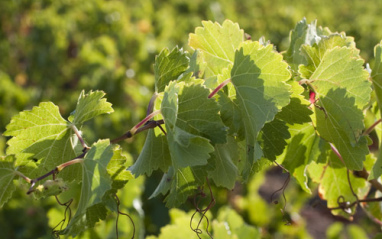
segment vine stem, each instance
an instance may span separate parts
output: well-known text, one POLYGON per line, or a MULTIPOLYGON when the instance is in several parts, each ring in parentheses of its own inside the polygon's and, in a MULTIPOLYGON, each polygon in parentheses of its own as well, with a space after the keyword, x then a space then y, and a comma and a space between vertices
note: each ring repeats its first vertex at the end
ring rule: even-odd
POLYGON ((211 98, 220 90, 226 85, 230 82, 231 82, 231 78, 228 79, 224 81, 220 84, 209 94, 208 98, 211 98))
POLYGON ((83 148, 89 149, 89 148, 86 144, 80 132, 74 124, 71 124, 70 127, 74 132, 79 140, 83 148))
POLYGON ((380 119, 378 120, 372 124, 369 128, 362 133, 363 136, 369 135, 374 129, 382 120, 382 119, 380 119))
POLYGON ((153 112, 148 115, 141 121, 130 130, 130 132, 133 136, 135 134, 137 130, 152 118, 157 115, 161 113, 161 111, 159 110, 157 110, 153 112))
POLYGON ((34 191, 34 187, 37 182, 42 180, 51 175, 54 175, 58 173, 67 167, 74 164, 83 162, 83 159, 87 152, 87 149, 84 148, 83 153, 75 158, 56 167, 52 170, 45 174, 35 179, 30 180, 31 185, 27 193, 28 194, 32 193, 34 191))
POLYGON ((31 179, 20 172, 18 171, 14 171, 15 174, 23 178, 26 182, 31 183, 32 180, 31 179))

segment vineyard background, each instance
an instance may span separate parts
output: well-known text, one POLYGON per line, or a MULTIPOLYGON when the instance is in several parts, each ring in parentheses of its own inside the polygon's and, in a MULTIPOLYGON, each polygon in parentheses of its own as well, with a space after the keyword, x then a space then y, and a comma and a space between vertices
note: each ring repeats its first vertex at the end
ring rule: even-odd
MULTIPOLYGON (((106 97, 116 111, 108 117, 99 117, 82 128, 90 142, 103 138, 114 138, 118 136, 143 118, 154 87, 153 63, 156 55, 165 47, 171 49, 177 45, 189 50, 187 44, 188 34, 204 20, 209 20, 221 22, 226 18, 236 22, 255 40, 263 36, 277 47, 279 51, 286 50, 289 38, 289 31, 305 16, 309 22, 318 19, 318 25, 328 27, 333 31, 345 31, 347 35, 354 37, 362 56, 367 62, 372 59, 373 48, 382 38, 382 23, 379 18, 382 4, 377 1, 282 1, 213 1, 205 0, 183 1, 179 0, 161 1, 111 1, 93 0, 85 1, 71 0, 51 1, 35 0, 0 1, 0 155, 5 155, 5 137, 1 135, 13 115, 24 109, 30 109, 42 101, 51 101, 58 105, 62 115, 69 116, 81 90, 102 90, 106 92, 106 97)), ((269 196, 281 186, 286 177, 278 168, 258 173, 247 185, 237 185, 233 191, 213 188, 217 203, 209 217, 221 220, 241 221, 240 214, 245 222, 256 227, 259 235, 269 238, 323 238, 368 238, 380 229, 362 214, 358 215, 354 224, 332 216, 325 206, 311 207, 317 198, 317 191, 312 195, 305 194, 292 180, 285 194, 288 199, 286 207, 293 225, 286 225, 281 211, 283 200, 278 206, 270 203, 269 196)), ((123 210, 132 214, 140 238, 149 235, 159 235, 161 227, 167 225, 167 231, 197 238, 189 227, 190 215, 176 209, 168 211, 161 198, 148 199, 162 175, 154 173, 150 178, 140 178, 130 181, 120 195, 123 210)), ((37 201, 25 194, 27 188, 19 188, 11 200, 0 211, 0 231, 11 238, 51 238, 51 230, 62 218, 63 211, 52 198, 37 201)), ((84 238, 114 238, 115 217, 111 216, 104 222, 80 237, 84 238)), ((143 133, 121 144, 131 162, 137 158, 146 137, 143 133)), ((128 220, 122 219, 119 226, 128 235, 131 226, 128 220)), ((186 211, 193 210, 193 204, 189 203, 180 208, 186 211)))

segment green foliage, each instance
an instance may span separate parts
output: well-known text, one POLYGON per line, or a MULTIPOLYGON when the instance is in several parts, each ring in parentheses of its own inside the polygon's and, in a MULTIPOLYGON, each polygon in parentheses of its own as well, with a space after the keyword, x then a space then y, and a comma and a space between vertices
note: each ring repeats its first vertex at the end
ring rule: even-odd
MULTIPOLYGON (((379 116, 381 109, 379 86, 380 45, 376 46, 372 75, 366 71, 361 55, 371 58, 370 54, 356 49, 354 39, 342 33, 333 33, 327 28, 318 27, 315 20, 309 25, 304 17, 291 32, 289 42, 286 31, 298 20, 290 15, 285 22, 288 27, 245 19, 242 14, 234 14, 234 8, 244 13, 251 8, 268 10, 270 2, 248 3, 197 1, 188 4, 177 1, 164 2, 162 6, 173 5, 175 12, 150 1, 126 2, 93 0, 85 2, 78 1, 1 3, 0 8, 6 10, 3 19, 13 19, 0 24, 0 84, 0 129, 7 138, 0 138, 0 154, 7 154, 0 161, 0 206, 6 210, 12 203, 16 186, 27 187, 40 200, 49 200, 56 196, 65 201, 73 199, 74 216, 66 226, 55 230, 62 235, 82 238, 115 237, 113 221, 121 208, 129 212, 137 222, 137 237, 143 237, 145 231, 158 230, 143 224, 139 197, 146 201, 148 190, 141 196, 143 175, 151 176, 157 185, 144 185, 153 190, 151 198, 162 194, 167 207, 187 207, 187 200, 200 195, 209 179, 218 187, 235 190, 240 181, 249 193, 243 198, 235 194, 229 201, 235 209, 243 210, 248 214, 240 217, 234 209, 223 207, 206 214, 211 220, 209 230, 216 238, 261 238, 260 231, 270 237, 279 233, 286 237, 308 237, 304 225, 293 217, 306 199, 297 200, 295 195, 315 194, 317 187, 321 197, 333 208, 369 197, 370 185, 365 179, 351 175, 347 178, 348 170, 370 171, 369 179, 378 179, 381 174, 381 152, 374 163, 374 151, 378 146, 367 145, 376 138, 367 129, 379 116), (286 209, 281 207, 283 215, 274 211, 258 194, 259 185, 257 181, 274 160, 289 171, 303 191, 287 193, 286 209), (124 135, 135 137, 120 146, 113 144, 119 140, 111 140, 143 118, 152 87, 155 91, 146 114, 154 111, 158 115, 141 124, 142 129, 151 126, 146 136, 135 135, 138 126, 124 135), (219 20, 231 16, 249 33, 262 34, 261 29, 269 29, 272 42, 251 40, 237 24, 228 20, 221 23, 205 21, 189 35, 187 47, 185 35, 211 14, 219 20), (279 223, 284 216, 297 224, 289 230, 279 223), (172 21, 177 15, 189 16, 192 11, 199 12, 201 16, 172 21), (116 196, 122 194, 129 202, 119 208, 116 196), (156 54, 153 72, 148 72, 156 54), (8 14, 19 8, 20 14, 8 14), (48 99, 57 103, 41 102, 48 99), (30 110, 23 109, 39 104, 30 110), (106 230, 99 230, 101 223, 106 230), (110 117, 99 116, 111 113, 110 117)), ((170 212, 172 223, 162 228, 159 238, 197 236, 189 229, 190 215, 173 208, 170 212)), ((46 210, 50 217, 64 216, 65 209, 56 210, 53 199, 46 210)), ((351 219, 356 209, 345 207, 331 212, 351 219)), ((225 190, 213 188, 219 206, 226 204, 225 190)), ((346 233, 351 237, 365 237, 359 227, 347 227, 346 233)), ((382 211, 375 205, 371 213, 380 219, 382 211)), ((338 237, 342 230, 334 228, 327 236, 338 237)), ((132 227, 124 222, 124 236, 132 232, 132 227)), ((278 11, 272 22, 285 16, 278 11)), ((206 228, 205 217, 201 228, 206 228)))

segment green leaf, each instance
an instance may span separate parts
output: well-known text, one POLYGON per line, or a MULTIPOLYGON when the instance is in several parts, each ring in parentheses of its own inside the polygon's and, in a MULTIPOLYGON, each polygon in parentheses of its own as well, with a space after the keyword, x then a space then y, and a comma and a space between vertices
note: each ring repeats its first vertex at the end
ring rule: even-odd
MULTIPOLYGON (((44 174, 49 170, 54 169, 56 166, 72 159, 76 156, 74 148, 77 144, 77 138, 72 138, 72 134, 69 125, 70 123, 62 118, 60 114, 57 106, 50 102, 43 102, 38 106, 29 111, 24 111, 13 117, 4 134, 6 136, 14 136, 8 142, 7 154, 14 154, 16 158, 15 166, 21 166, 17 169, 22 172, 27 176, 31 178, 35 178, 44 174)), ((59 175, 65 180, 79 179, 80 171, 80 166, 75 165, 69 170, 65 170, 59 175)))
POLYGON ((192 134, 201 136, 208 139, 213 143, 217 143, 221 144, 226 142, 226 128, 219 115, 219 105, 212 99, 208 99, 209 90, 200 85, 191 85, 189 86, 185 86, 178 98, 179 102, 179 106, 176 125, 180 128, 192 134))
POLYGON ((168 145, 166 136, 162 135, 155 136, 154 130, 150 129, 147 135, 145 143, 139 156, 135 163, 128 169, 137 177, 140 175, 145 174, 149 177, 153 171, 159 169, 164 172, 168 171, 169 166, 171 166, 171 158, 168 145))
POLYGON ((208 172, 208 176, 213 179, 213 180, 217 186, 222 186, 232 190, 234 186, 239 173, 238 169, 234 163, 233 160, 237 158, 238 153, 238 149, 235 140, 230 136, 228 142, 225 144, 215 144, 215 151, 212 155, 211 160, 214 160, 215 165, 214 169, 208 172))
POLYGON ((215 76, 221 73, 223 69, 233 64, 236 49, 240 46, 244 39, 244 31, 240 29, 239 25, 228 20, 225 20, 222 25, 208 21, 203 21, 202 23, 203 27, 197 27, 194 34, 189 34, 189 46, 194 49, 198 49, 201 56, 206 64, 205 77, 215 76))
POLYGON ((286 106, 282 108, 281 112, 276 115, 276 118, 282 120, 291 125, 296 124, 302 124, 307 122, 311 122, 310 115, 313 113, 311 109, 309 109, 310 103, 302 94, 304 92, 304 88, 296 81, 293 80, 288 82, 292 87, 292 92, 291 99, 290 103, 286 106))
POLYGON ((14 182, 13 183, 14 178, 16 175, 15 171, 14 166, 15 157, 12 155, 4 157, 0 157, 0 208, 2 208, 5 203, 12 197, 12 195, 16 188, 14 182))
POLYGON ((126 170, 127 166, 130 165, 132 160, 128 160, 128 158, 123 154, 122 150, 119 145, 115 145, 113 149, 113 156, 107 166, 107 171, 113 181, 112 186, 113 189, 116 190, 123 188, 127 181, 134 178, 130 171, 126 170))
POLYGON ((260 131, 263 127, 265 123, 272 121, 277 113, 285 106, 289 103, 290 99, 289 87, 285 82, 291 77, 290 73, 287 69, 287 64, 282 61, 282 56, 274 51, 272 44, 265 47, 258 42, 252 42, 250 43, 244 43, 242 48, 236 52, 234 65, 231 72, 232 83, 235 86, 237 99, 235 101, 240 109, 242 120, 244 123, 248 156, 248 160, 251 169, 253 163, 259 158, 255 157, 261 153, 255 152, 256 140, 260 131))
MULTIPOLYGON (((209 153, 213 152, 214 148, 209 142, 209 140, 205 138, 188 132, 179 127, 187 127, 190 125, 184 123, 184 119, 178 117, 179 112, 182 112, 181 104, 185 102, 180 102, 178 95, 181 95, 181 87, 174 82, 172 82, 166 87, 162 103, 161 110, 167 131, 167 137, 172 163, 175 170, 189 166, 204 165, 206 164, 209 157, 209 153)), ((197 106, 193 105, 190 111, 194 110, 197 114, 197 106)), ((201 114, 198 120, 204 119, 201 114)), ((205 98, 206 102, 208 100, 214 100, 205 98)), ((203 113, 200 109, 199 114, 203 113)), ((209 121, 207 118, 203 121, 209 121)))
MULTIPOLYGON (((327 207, 330 208, 339 206, 338 203, 339 197, 344 197, 344 202, 348 202, 352 203, 356 200, 350 188, 347 176, 347 169, 341 161, 333 151, 330 152, 328 163, 326 164, 318 163, 313 163, 309 165, 309 171, 311 175, 312 173, 312 178, 315 182, 320 183, 319 188, 319 193, 321 197, 327 201, 327 207)), ((360 199, 365 197, 368 192, 369 185, 367 181, 361 178, 355 177, 350 171, 350 182, 352 187, 354 191, 360 199)), ((341 215, 345 217, 349 218, 350 215, 340 210, 331 210, 332 214, 337 215, 341 215)), ((348 213, 355 214, 355 208, 353 210, 348 213)))
MULTIPOLYGON (((375 46, 374 51, 375 62, 373 67, 372 70, 371 77, 373 86, 377 100, 379 111, 380 112, 382 112, 382 66, 381 68, 382 62, 382 41, 377 45, 375 46)), ((377 178, 382 175, 382 151, 380 151, 378 155, 378 158, 370 173, 369 180, 377 178)), ((381 130, 381 135, 379 135, 380 139, 382 136, 382 132, 381 130)), ((381 149, 382 145, 382 141, 379 148, 381 149)))
POLYGON ((308 183, 307 167, 311 161, 315 161, 321 155, 320 142, 324 140, 319 138, 316 134, 315 130, 311 123, 306 123, 302 125, 296 125, 290 126, 289 131, 291 132, 292 136, 288 143, 285 153, 283 157, 282 165, 287 169, 288 169, 292 176, 296 178, 302 189, 308 193, 312 193, 307 183, 308 183))
POLYGON ((166 206, 170 208, 174 207, 178 207, 186 201, 188 197, 194 194, 197 187, 199 185, 193 171, 190 167, 179 169, 174 170, 174 174, 171 179, 171 186, 169 195, 165 198, 166 206))
POLYGON ((111 105, 111 103, 107 102, 105 98, 104 99, 105 93, 101 91, 96 91, 94 92, 90 91, 87 95, 83 90, 78 99, 76 108, 74 112, 69 118, 69 122, 70 121, 77 126, 79 126, 83 123, 99 115, 113 112, 111 105))
POLYGON ((307 24, 306 18, 302 18, 304 19, 297 23, 294 29, 290 33, 290 44, 288 49, 284 55, 286 60, 294 71, 297 71, 300 64, 305 64, 306 62, 305 58, 301 54, 300 49, 302 45, 309 45, 318 44, 322 37, 329 34, 329 30, 324 28, 324 30, 320 27, 316 26, 318 20, 314 20, 311 24, 307 24))
POLYGON ((263 157, 271 161, 276 160, 276 156, 283 154, 284 149, 287 144, 286 140, 290 138, 291 136, 288 130, 286 123, 278 119, 274 119, 273 121, 266 123, 261 131, 260 137, 261 139, 260 145, 262 149, 263 153, 263 157))
POLYGON ((190 60, 185 52, 177 47, 175 47, 171 52, 166 48, 161 51, 160 54, 156 56, 155 61, 154 67, 155 79, 155 91, 159 93, 160 92, 164 91, 167 84, 171 81, 176 80, 184 72, 185 72, 189 65, 190 60))
POLYGON ((108 163, 113 158, 113 150, 109 140, 100 140, 94 144, 85 156, 82 162, 82 183, 80 199, 78 203, 78 209, 66 228, 59 233, 62 234, 68 234, 74 237, 75 236, 84 230, 86 225, 94 224, 93 222, 99 220, 90 217, 94 215, 93 206, 102 202, 102 198, 108 190, 112 189, 112 180, 107 170, 108 163))
POLYGON ((357 50, 353 48, 343 47, 335 47, 336 44, 347 45, 346 39, 338 39, 333 37, 321 42, 315 47, 304 46, 304 53, 307 59, 314 59, 306 66, 300 66, 300 72, 308 78, 309 83, 316 93, 316 98, 318 101, 314 110, 315 114, 311 116, 318 133, 324 139, 334 144, 344 159, 346 165, 349 169, 358 170, 362 170, 362 163, 365 159, 365 155, 368 154, 367 140, 362 134, 364 127, 362 110, 368 103, 370 99, 371 88, 368 79, 368 73, 363 67, 363 60, 359 59, 357 50))

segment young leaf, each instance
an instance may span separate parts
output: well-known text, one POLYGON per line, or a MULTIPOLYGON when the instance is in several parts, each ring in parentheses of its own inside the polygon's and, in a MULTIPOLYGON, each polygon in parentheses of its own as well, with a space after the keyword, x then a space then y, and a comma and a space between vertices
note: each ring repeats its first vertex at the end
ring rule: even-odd
POLYGON ((0 208, 2 208, 5 202, 6 203, 12 196, 12 195, 16 188, 14 182, 13 183, 14 178, 16 175, 15 171, 14 166, 15 157, 12 155, 4 157, 0 157, 0 208))
POLYGON ((68 234, 74 237, 84 230, 85 230, 86 225, 89 225, 89 221, 97 220, 88 217, 93 214, 90 211, 92 206, 102 202, 102 198, 106 192, 112 188, 112 181, 106 167, 113 156, 113 150, 108 140, 100 140, 94 144, 84 158, 82 163, 82 183, 80 199, 78 203, 78 207, 76 213, 69 223, 69 224, 64 230, 60 231, 60 234, 68 234))
POLYGON ((304 77, 308 77, 311 86, 315 92, 318 102, 314 110, 315 114, 311 116, 318 133, 324 139, 334 144, 343 158, 347 167, 353 170, 361 170, 363 162, 368 151, 366 138, 361 134, 364 128, 362 111, 369 101, 371 92, 370 83, 368 80, 368 73, 363 67, 363 60, 358 58, 358 52, 355 48, 341 47, 336 47, 336 44, 351 45, 346 39, 340 39, 333 37, 328 39, 323 40, 317 45, 313 47, 305 46, 303 51, 309 62, 307 66, 300 66, 300 71, 304 77))
POLYGON ((105 93, 101 91, 96 91, 94 92, 90 91, 87 95, 83 90, 79 97, 76 108, 73 115, 69 116, 69 121, 70 121, 77 126, 79 126, 83 123, 99 115, 113 112, 110 102, 109 104, 104 97, 105 93))
MULTIPOLYGON (((14 154, 16 158, 15 166, 20 166, 19 171, 23 172, 27 177, 34 178, 43 175, 48 170, 54 169, 56 166, 72 159, 76 156, 74 148, 77 142, 71 137, 72 135, 69 126, 70 123, 62 118, 60 114, 57 106, 50 102, 43 102, 38 106, 29 111, 24 111, 13 117, 4 134, 6 136, 13 136, 8 142, 7 154, 14 154), (37 161, 37 165, 31 160, 37 161)), ((65 170, 59 175, 65 180, 69 180, 78 179, 80 174, 80 167, 76 165, 72 165, 71 170, 65 170)))
POLYGON ((231 22, 233 21, 225 20, 222 25, 208 21, 202 21, 203 27, 196 28, 195 33, 189 35, 189 46, 194 49, 198 49, 206 64, 206 68, 205 78, 215 75, 215 76, 221 73, 223 69, 233 64, 236 50, 244 40, 244 32, 240 29, 238 24, 231 22))
POLYGON ((312 23, 308 24, 305 18, 297 23, 294 29, 290 33, 290 44, 288 49, 284 55, 285 59, 289 64, 294 71, 297 71, 300 64, 305 64, 306 62, 305 58, 301 54, 300 49, 302 45, 308 45, 312 46, 314 44, 318 44, 322 37, 330 33, 328 29, 324 29, 324 30, 320 27, 316 27, 317 20, 313 21, 312 23))
POLYGON ((290 99, 289 86, 285 83, 291 76, 286 63, 282 61, 282 56, 274 51, 272 45, 264 47, 258 42, 252 42, 250 43, 244 43, 241 49, 236 52, 234 64, 231 73, 232 82, 236 90, 236 103, 239 107, 244 125, 248 156, 248 161, 251 168, 256 159, 255 155, 260 155, 259 152, 255 152, 256 140, 260 131, 266 122, 272 121, 277 113, 285 106, 289 103, 290 99))
POLYGON ((131 164, 132 159, 128 162, 127 158, 122 152, 122 150, 119 145, 115 145, 113 149, 113 156, 107 166, 107 169, 108 173, 113 181, 112 186, 112 190, 117 190, 123 188, 127 181, 134 178, 130 171, 126 170, 127 166, 131 164))
POLYGON ((184 72, 185 72, 189 65, 190 60, 185 52, 177 47, 176 47, 170 52, 167 48, 162 50, 159 55, 156 56, 154 67, 155 79, 155 91, 159 93, 159 92, 163 92, 167 84, 171 81, 175 80, 184 72))

